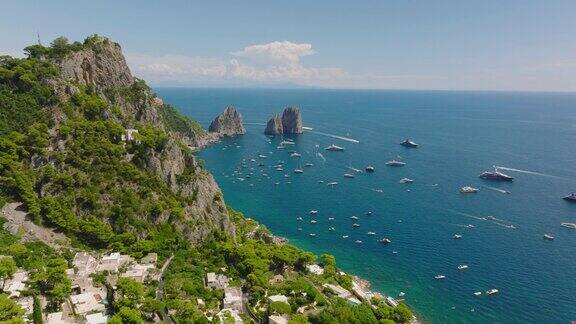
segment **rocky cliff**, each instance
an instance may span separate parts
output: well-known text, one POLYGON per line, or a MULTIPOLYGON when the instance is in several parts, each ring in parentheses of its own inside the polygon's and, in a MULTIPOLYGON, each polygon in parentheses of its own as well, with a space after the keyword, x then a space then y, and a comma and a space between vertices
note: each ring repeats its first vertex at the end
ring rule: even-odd
POLYGON ((283 130, 284 134, 300 134, 303 132, 302 123, 302 118, 299 108, 289 107, 284 110, 282 117, 282 122, 283 130))
POLYGON ((303 133, 302 118, 299 108, 289 107, 283 111, 282 118, 276 115, 268 121, 265 131, 265 134, 269 135, 286 134, 299 134, 303 133))
POLYGON ((283 134, 283 127, 281 118, 277 115, 276 115, 270 119, 267 123, 267 125, 264 132, 266 135, 274 135, 283 134))
POLYGON ((241 135, 246 133, 245 128, 244 128, 241 114, 233 107, 229 106, 219 115, 213 120, 209 127, 208 131, 210 132, 217 133, 223 136, 228 136, 241 135))
MULTIPOLYGON (((173 222, 194 242, 202 241, 213 229, 218 229, 234 236, 234 230, 219 188, 211 175, 196 163, 195 158, 188 147, 200 147, 213 140, 197 123, 178 113, 176 109, 163 103, 144 82, 133 77, 122 53, 120 45, 106 38, 98 38, 89 45, 74 51, 54 61, 60 71, 59 77, 49 81, 62 103, 78 100, 78 94, 95 94, 105 102, 105 107, 101 113, 93 118, 111 121, 119 124, 126 129, 135 128, 146 130, 146 134, 137 135, 138 140, 125 147, 129 150, 126 159, 162 179, 174 194, 187 202, 182 211, 181 216, 176 220, 168 209, 152 218, 154 222, 173 222), (142 136, 154 138, 161 142, 150 145, 140 144, 142 136), (162 139, 162 131, 168 135, 167 140, 162 139), (145 125, 150 125, 156 131, 150 131, 145 125)), ((221 132, 243 132, 240 115, 233 109, 226 109, 221 120, 221 132)), ((73 139, 63 139, 56 129, 52 132, 60 140, 54 140, 58 145, 54 151, 65 151, 73 139)), ((68 119, 70 114, 58 109, 66 105, 59 105, 55 110, 55 122, 56 128, 68 119)), ((136 182, 128 186, 139 186, 136 182)), ((159 196, 151 192, 151 197, 159 196)), ((101 203, 105 207, 109 202, 101 203)))

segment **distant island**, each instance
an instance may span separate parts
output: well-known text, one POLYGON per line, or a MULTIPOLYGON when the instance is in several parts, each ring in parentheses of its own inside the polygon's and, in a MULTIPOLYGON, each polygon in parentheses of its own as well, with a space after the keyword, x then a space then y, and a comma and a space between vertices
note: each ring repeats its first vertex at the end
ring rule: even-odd
MULTIPOLYGON (((193 152, 221 137, 245 134, 241 115, 231 106, 213 121, 208 131, 157 96, 144 81, 132 76, 118 43, 93 34, 82 42, 70 42, 64 37, 56 38, 49 47, 38 44, 24 48, 27 58, 0 57, 0 224, 0 323, 150 323, 407 323, 417 321, 406 304, 370 291, 367 282, 339 270, 334 257, 327 254, 318 256, 300 249, 275 236, 262 225, 227 206, 218 185, 193 152)), ((302 118, 298 108, 287 108, 281 117, 273 117, 270 134, 302 134, 302 118)))

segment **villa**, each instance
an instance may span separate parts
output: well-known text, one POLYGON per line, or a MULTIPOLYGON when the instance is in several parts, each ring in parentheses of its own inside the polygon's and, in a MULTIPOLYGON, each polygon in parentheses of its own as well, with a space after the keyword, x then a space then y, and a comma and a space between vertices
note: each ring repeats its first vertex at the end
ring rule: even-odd
POLYGON ((240 312, 243 310, 243 298, 241 289, 237 287, 227 287, 224 289, 225 295, 222 304, 222 309, 231 309, 236 310, 240 312))
POLYGON ((223 289, 227 287, 229 283, 229 281, 228 277, 222 274, 217 274, 213 272, 211 272, 206 274, 206 283, 205 281, 206 286, 215 289, 223 289))

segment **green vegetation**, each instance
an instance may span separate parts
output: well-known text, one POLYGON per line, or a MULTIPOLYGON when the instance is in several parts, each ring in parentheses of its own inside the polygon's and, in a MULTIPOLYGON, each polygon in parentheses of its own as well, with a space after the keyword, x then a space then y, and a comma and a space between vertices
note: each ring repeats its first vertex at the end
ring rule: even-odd
POLYGON ((24 323, 22 317, 24 314, 24 310, 17 304, 13 300, 9 299, 6 294, 0 294, 0 322, 3 323, 9 324, 24 323))
POLYGON ((181 114, 172 106, 164 104, 159 110, 161 116, 168 130, 181 133, 189 136, 193 138, 199 137, 205 134, 205 130, 196 122, 186 117, 181 114))

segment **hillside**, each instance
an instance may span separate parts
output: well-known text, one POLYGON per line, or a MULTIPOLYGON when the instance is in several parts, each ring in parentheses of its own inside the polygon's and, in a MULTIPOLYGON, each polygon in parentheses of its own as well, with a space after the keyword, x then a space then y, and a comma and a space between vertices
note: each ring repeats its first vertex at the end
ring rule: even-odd
POLYGON ((217 135, 207 133, 194 121, 180 114, 175 108, 163 103, 144 82, 132 77, 119 45, 106 38, 91 35, 83 42, 70 43, 64 38, 55 39, 49 47, 34 45, 26 48, 27 58, 0 57, 0 269, 0 323, 141 323, 145 322, 210 323, 274 322, 279 323, 402 323, 412 321, 412 315, 404 303, 397 305, 361 287, 361 282, 338 269, 333 256, 323 254, 320 259, 273 236, 265 227, 227 207, 215 180, 193 153, 193 149, 207 145, 217 135))

